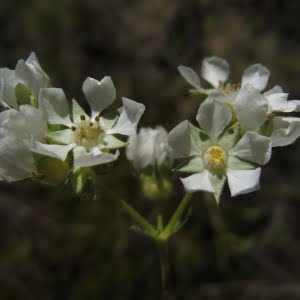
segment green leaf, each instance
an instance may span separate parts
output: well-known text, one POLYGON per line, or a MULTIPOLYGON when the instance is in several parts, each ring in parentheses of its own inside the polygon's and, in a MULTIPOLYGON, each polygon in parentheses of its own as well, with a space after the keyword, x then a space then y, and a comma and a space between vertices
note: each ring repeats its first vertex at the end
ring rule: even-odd
POLYGON ((31 105, 37 108, 38 106, 37 100, 33 95, 32 93, 27 87, 20 83, 18 83, 15 88, 15 94, 17 101, 18 105, 31 105))

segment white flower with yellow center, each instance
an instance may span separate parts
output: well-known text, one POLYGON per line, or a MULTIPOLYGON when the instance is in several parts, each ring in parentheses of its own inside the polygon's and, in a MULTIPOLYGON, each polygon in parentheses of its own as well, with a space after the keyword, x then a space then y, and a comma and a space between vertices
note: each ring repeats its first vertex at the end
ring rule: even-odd
POLYGON ((33 143, 32 151, 41 154, 65 160, 70 150, 73 150, 74 167, 86 167, 111 162, 118 158, 119 152, 111 153, 111 151, 128 145, 117 138, 113 134, 118 134, 130 136, 136 134, 136 130, 137 124, 145 109, 144 105, 123 97, 123 106, 121 114, 114 114, 106 118, 100 115, 101 112, 113 103, 116 97, 116 90, 110 77, 105 77, 100 81, 88 77, 83 84, 83 91, 91 108, 91 117, 85 113, 75 100, 73 100, 72 119, 70 118, 68 104, 64 92, 60 89, 52 88, 42 89, 39 98, 39 104, 48 116, 48 123, 64 125, 66 129, 48 133, 47 138, 51 144, 45 144, 38 142, 33 143))
POLYGON ((215 197, 218 201, 226 178, 227 178, 232 197, 233 196, 257 190, 259 187, 259 180, 261 169, 258 165, 264 165, 269 161, 271 154, 271 139, 253 132, 247 132, 241 135, 240 125, 237 123, 232 124, 232 112, 228 106, 224 103, 209 97, 200 107, 196 118, 199 124, 201 129, 194 126, 187 121, 182 122, 170 132, 168 140, 174 158, 190 158, 187 162, 177 170, 183 172, 196 173, 188 177, 181 179, 185 189, 188 193, 202 190, 214 193, 215 197))

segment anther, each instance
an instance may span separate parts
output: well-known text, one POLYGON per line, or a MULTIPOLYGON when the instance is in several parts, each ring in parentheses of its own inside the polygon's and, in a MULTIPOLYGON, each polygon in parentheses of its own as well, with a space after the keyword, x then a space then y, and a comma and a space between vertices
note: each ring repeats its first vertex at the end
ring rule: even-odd
POLYGON ((93 123, 92 122, 88 125, 93 126, 93 123))
POLYGON ((96 122, 99 122, 100 118, 99 116, 96 116, 95 119, 96 122))
POLYGON ((75 131, 76 129, 75 125, 74 127, 73 125, 71 128, 72 131, 75 131))
POLYGON ((85 121, 85 116, 83 115, 81 115, 80 118, 82 121, 85 121))

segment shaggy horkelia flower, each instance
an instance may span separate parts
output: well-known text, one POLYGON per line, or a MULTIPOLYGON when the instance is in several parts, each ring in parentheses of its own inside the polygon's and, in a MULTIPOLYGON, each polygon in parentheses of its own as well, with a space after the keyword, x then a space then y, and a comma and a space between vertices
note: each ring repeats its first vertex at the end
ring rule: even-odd
POLYGON ((200 129, 194 126, 187 121, 182 122, 170 132, 168 140, 174 158, 189 158, 189 160, 177 170, 183 172, 196 173, 188 177, 180 178, 187 192, 193 192, 202 190, 214 193, 215 198, 218 202, 224 184, 227 177, 230 190, 232 196, 251 192, 259 189, 259 179, 261 171, 260 165, 264 165, 269 161, 271 154, 271 139, 255 132, 245 131, 241 130, 239 122, 232 122, 232 112, 228 105, 213 98, 209 97, 200 107, 196 118, 200 126, 200 129))
POLYGON ((43 70, 40 65, 35 53, 33 51, 25 62, 23 59, 18 61, 15 71, 7 68, 0 68, 0 81, 1 85, 0 94, 0 101, 3 107, 7 107, 18 108, 19 105, 18 92, 16 92, 16 87, 20 88, 25 88, 28 92, 32 98, 32 103, 37 103, 38 96, 41 88, 46 88, 50 86, 50 80, 47 74, 43 70))
POLYGON ((88 167, 100 164, 111 162, 118 158, 119 152, 112 153, 112 151, 127 145, 127 144, 115 137, 114 134, 128 135, 126 136, 135 135, 137 124, 145 109, 144 105, 126 98, 122 98, 123 103, 122 112, 111 115, 106 117, 101 115, 102 111, 111 105, 114 101, 116 97, 116 90, 110 77, 104 77, 101 82, 89 77, 84 81, 82 89, 91 108, 91 116, 85 113, 84 111, 74 99, 73 101, 72 114, 72 118, 70 117, 68 104, 63 90, 55 88, 49 88, 41 89, 39 97, 39 105, 47 115, 49 124, 63 125, 64 129, 48 133, 46 138, 50 144, 44 144, 34 140, 32 151, 41 154, 57 158, 64 161, 71 149, 73 153, 74 167, 88 167))
POLYGON ((213 93, 215 97, 221 98, 222 97, 231 98, 236 96, 236 93, 239 89, 247 84, 251 84, 256 90, 262 91, 267 85, 270 74, 269 70, 263 65, 258 63, 250 66, 244 70, 240 84, 234 84, 227 82, 229 75, 230 71, 230 67, 228 62, 224 59, 216 56, 206 57, 202 62, 201 73, 202 77, 213 87, 208 89, 203 87, 197 74, 191 68, 183 66, 179 66, 178 69, 180 73, 188 83, 194 87, 198 91, 205 94, 209 94, 213 93))
POLYGON ((237 119, 245 130, 254 130, 261 126, 266 120, 270 123, 267 131, 262 130, 261 133, 271 135, 272 142, 272 147, 289 145, 297 139, 300 135, 300 123, 298 118, 285 116, 276 116, 277 113, 283 113, 296 112, 300 111, 300 100, 288 100, 288 94, 284 92, 281 87, 276 86, 263 94, 260 93, 266 88, 270 74, 269 70, 261 64, 255 64, 250 66, 243 72, 241 84, 233 84, 227 82, 230 70, 228 62, 224 59, 219 57, 214 56, 203 59, 201 71, 203 77, 214 88, 204 89, 198 76, 192 69, 184 66, 179 66, 178 70, 188 83, 194 87, 197 91, 207 95, 211 95, 215 98, 228 104, 233 112, 233 118, 237 119), (272 126, 272 135, 269 131, 272 126))

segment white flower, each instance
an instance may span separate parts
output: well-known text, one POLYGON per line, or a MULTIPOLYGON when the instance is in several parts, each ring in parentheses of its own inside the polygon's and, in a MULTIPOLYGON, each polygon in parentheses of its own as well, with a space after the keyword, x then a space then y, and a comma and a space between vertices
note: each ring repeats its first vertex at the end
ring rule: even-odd
MULTIPOLYGON (((180 73, 188 83, 198 90, 198 91, 206 94, 215 93, 217 92, 220 95, 228 97, 235 96, 235 92, 239 89, 239 85, 237 84, 226 83, 229 76, 230 71, 230 67, 228 62, 225 59, 215 56, 205 58, 202 62, 201 74, 204 79, 209 83, 210 83, 213 89, 205 89, 202 85, 198 76, 191 68, 183 66, 179 66, 178 69, 180 73)), ((241 83, 241 87, 250 84, 257 90, 262 91, 267 85, 270 74, 269 70, 265 66, 261 64, 254 64, 245 69, 242 76, 241 83)))
POLYGON ((190 157, 190 160, 178 171, 196 173, 188 177, 181 179, 186 191, 191 192, 202 190, 214 193, 217 200, 219 199, 224 183, 227 177, 231 195, 233 196, 257 190, 259 187, 259 178, 261 170, 257 165, 264 165, 269 161, 271 154, 271 139, 253 132, 246 132, 241 136, 238 122, 228 128, 232 118, 232 113, 229 107, 224 103, 210 97, 200 107, 196 118, 199 124, 201 129, 195 127, 187 121, 182 122, 170 132, 168 140, 174 158, 186 158, 190 157))
POLYGON ((116 95, 115 87, 110 77, 105 77, 100 81, 88 77, 83 84, 83 91, 91 108, 91 117, 85 113, 75 100, 73 100, 72 117, 70 120, 68 104, 64 93, 61 89, 51 88, 41 89, 39 97, 39 104, 48 116, 48 124, 61 124, 68 128, 59 131, 51 132, 46 136, 53 144, 45 144, 35 141, 32 148, 34 152, 65 160, 70 150, 73 150, 74 167, 86 167, 111 162, 118 158, 119 152, 113 154, 109 152, 127 145, 112 134, 120 134, 129 136, 136 134, 136 130, 137 124, 145 109, 144 105, 122 97, 123 105, 123 109, 121 114, 105 118, 99 114, 114 102, 116 95))
POLYGON ((15 71, 7 68, 0 68, 0 84, 1 82, 0 98, 1 104, 7 107, 18 108, 18 105, 15 93, 15 89, 17 84, 21 84, 28 88, 36 99, 38 99, 39 92, 41 88, 45 88, 50 86, 50 80, 47 74, 42 69, 34 52, 32 52, 26 61, 20 59, 18 62, 15 71))
POLYGON ((168 133, 162 126, 158 126, 154 129, 150 128, 141 128, 136 136, 131 136, 128 140, 129 144, 126 149, 126 154, 127 158, 131 161, 136 169, 139 170, 146 168, 148 166, 159 166, 167 162, 170 162, 170 149, 167 142, 168 133))
POLYGON ((29 105, 21 105, 19 110, 13 109, 9 109, 0 113, 0 177, 7 181, 15 181, 24 179, 32 176, 32 173, 35 172, 34 162, 30 148, 31 148, 31 143, 33 139, 41 141, 45 135, 47 130, 47 125, 44 114, 39 110, 29 105))

